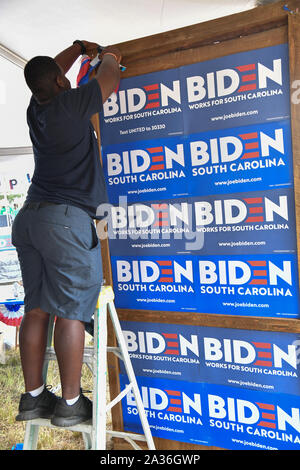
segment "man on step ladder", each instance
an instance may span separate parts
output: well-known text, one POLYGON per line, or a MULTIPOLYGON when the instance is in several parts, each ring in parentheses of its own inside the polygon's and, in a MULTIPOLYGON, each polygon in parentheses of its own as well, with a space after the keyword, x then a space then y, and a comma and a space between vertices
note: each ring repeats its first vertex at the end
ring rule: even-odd
POLYGON ((12 241, 17 250, 21 269, 25 293, 24 303, 25 312, 20 329, 19 345, 25 386, 19 405, 18 421, 50 417, 52 425, 67 426, 83 422, 92 418, 92 402, 81 393, 80 385, 86 323, 90 322, 95 309, 102 282, 102 271, 100 246, 93 219, 97 219, 96 210, 101 203, 108 202, 97 142, 90 119, 92 115, 101 111, 103 104, 120 83, 120 51, 114 47, 105 48, 100 55, 102 61, 94 78, 79 88, 73 89, 65 75, 79 56, 97 48, 98 44, 77 40, 73 44, 55 57, 36 56, 27 63, 24 72, 26 82, 32 93, 27 113, 27 120, 34 152, 35 168, 25 203, 15 219, 12 231, 12 241), (59 367, 62 392, 62 398, 56 397, 44 384, 42 375, 49 319, 50 314, 56 316, 54 332, 54 347, 59 367))

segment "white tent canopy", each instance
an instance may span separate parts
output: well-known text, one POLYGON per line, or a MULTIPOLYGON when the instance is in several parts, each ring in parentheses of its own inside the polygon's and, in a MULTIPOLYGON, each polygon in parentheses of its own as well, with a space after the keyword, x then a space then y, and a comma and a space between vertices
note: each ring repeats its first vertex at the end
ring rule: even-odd
MULTIPOLYGON (((209 20, 253 8, 255 0, 183 0, 110 0, 70 0, 45 2, 44 0, 0 0, 0 44, 21 58, 18 61, 16 57, 10 58, 0 46, 0 156, 6 153, 6 148, 26 147, 31 146, 26 123, 26 110, 30 95, 23 78, 22 64, 36 55, 48 55, 52 57, 71 44, 76 39, 84 39, 105 45, 117 43, 138 38, 209 20), (8 56, 14 63, 7 59, 8 56)), ((78 68, 78 62, 69 73, 69 77, 74 87, 78 68)))

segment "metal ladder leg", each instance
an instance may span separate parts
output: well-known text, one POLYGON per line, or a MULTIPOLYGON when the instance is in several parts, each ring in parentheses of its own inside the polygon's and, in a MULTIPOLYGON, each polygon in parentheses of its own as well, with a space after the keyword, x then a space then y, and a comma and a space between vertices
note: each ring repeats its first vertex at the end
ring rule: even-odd
POLYGON ((146 441, 150 450, 155 449, 150 429, 130 359, 113 300, 114 300, 114 294, 111 286, 106 286, 101 289, 96 314, 94 318, 94 386, 93 413, 93 449, 102 450, 106 448, 106 434, 125 439, 137 450, 142 450, 134 441, 139 440, 146 441), (144 431, 144 435, 115 431, 106 431, 106 413, 110 409, 132 390, 135 398, 141 422, 144 431), (124 363, 130 384, 115 398, 108 404, 106 404, 107 362, 107 351, 114 352, 124 363), (109 312, 119 347, 107 347, 107 310, 109 312))
POLYGON ((140 418, 144 433, 146 441, 148 445, 149 450, 155 450, 154 442, 152 436, 146 415, 142 401, 141 395, 138 387, 135 375, 128 352, 123 334, 121 328, 116 309, 112 300, 108 304, 108 308, 120 349, 121 354, 123 358, 124 364, 130 383, 135 399, 140 418))
POLYGON ((96 310, 96 315, 94 315, 94 347, 93 370, 93 380, 94 384, 93 389, 93 414, 92 437, 92 449, 102 450, 106 450, 106 396, 107 374, 107 303, 103 291, 99 298, 96 310))

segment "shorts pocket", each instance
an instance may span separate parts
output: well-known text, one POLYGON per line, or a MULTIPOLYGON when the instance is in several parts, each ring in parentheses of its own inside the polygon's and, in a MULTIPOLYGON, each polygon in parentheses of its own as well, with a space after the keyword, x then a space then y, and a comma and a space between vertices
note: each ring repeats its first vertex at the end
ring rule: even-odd
POLYGON ((94 224, 95 223, 91 223, 92 235, 92 245, 91 250, 92 250, 96 249, 99 245, 100 243, 96 229, 96 228, 94 224))
POLYGON ((91 251, 96 250, 99 245, 99 239, 94 225, 91 221, 91 223, 85 227, 69 227, 69 228, 75 241, 86 250, 91 251))
POLYGON ((72 228, 72 235, 75 235, 78 242, 78 245, 73 252, 73 259, 80 263, 81 276, 83 280, 86 275, 86 281, 91 285, 101 283, 102 277, 102 261, 101 252, 100 241, 97 234, 96 229, 93 223, 91 223, 90 227, 86 227, 87 231, 81 232, 76 228, 75 234, 72 228))

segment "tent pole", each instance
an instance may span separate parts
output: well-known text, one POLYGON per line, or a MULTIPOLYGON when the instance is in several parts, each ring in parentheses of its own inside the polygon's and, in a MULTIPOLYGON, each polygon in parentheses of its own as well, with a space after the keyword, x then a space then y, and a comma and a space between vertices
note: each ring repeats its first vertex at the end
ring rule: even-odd
POLYGON ((25 66, 27 62, 27 60, 12 51, 6 47, 4 45, 0 44, 0 56, 11 62, 21 68, 24 69, 25 66))

